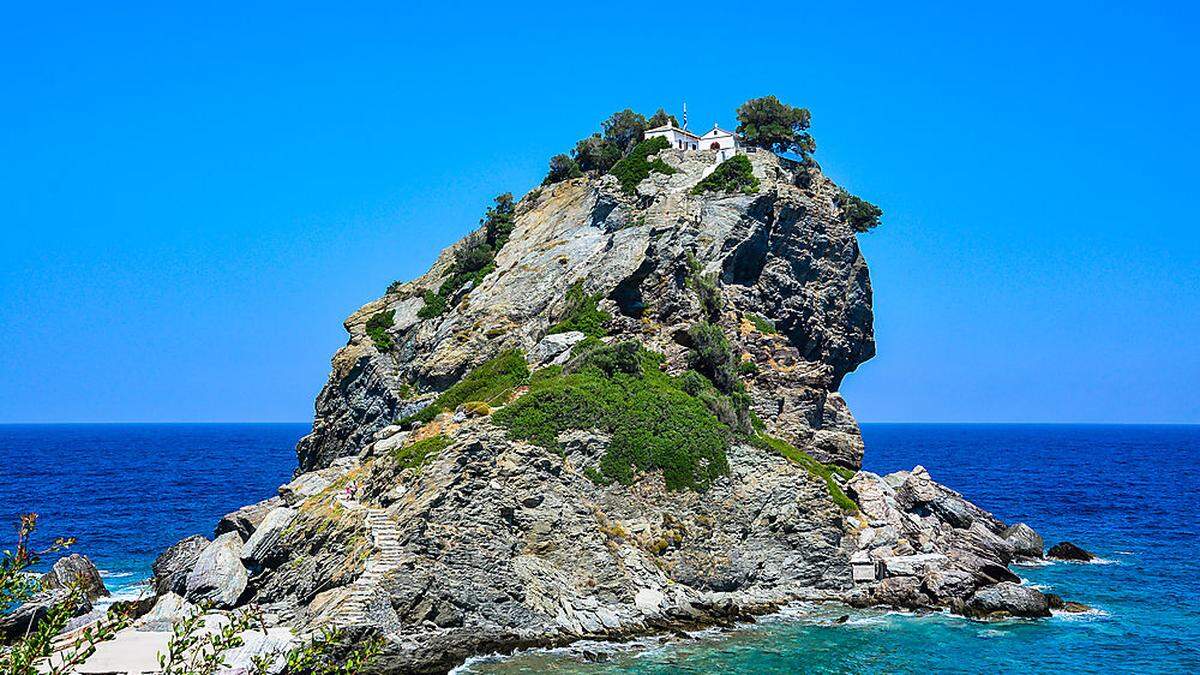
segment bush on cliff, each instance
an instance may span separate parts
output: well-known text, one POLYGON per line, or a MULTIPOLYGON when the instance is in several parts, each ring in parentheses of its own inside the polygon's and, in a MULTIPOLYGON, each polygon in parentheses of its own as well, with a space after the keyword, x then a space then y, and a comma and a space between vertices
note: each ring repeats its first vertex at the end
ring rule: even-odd
POLYGON ((404 469, 411 468, 418 471, 427 462, 435 457, 443 450, 450 445, 450 440, 447 436, 439 434, 393 450, 391 454, 396 463, 398 469, 404 469))
POLYGON ((531 379, 529 393, 494 414, 494 422, 508 429, 510 435, 550 448, 558 448, 557 435, 571 429, 598 429, 611 435, 610 443, 596 470, 589 473, 597 482, 631 484, 637 471, 662 471, 668 490, 706 490, 718 476, 729 473, 726 453, 731 432, 706 407, 703 402, 683 391, 680 381, 660 371, 661 356, 648 351, 635 342, 601 346, 594 342, 582 348, 569 368, 536 373, 531 379), (636 372, 628 372, 632 356, 636 372))
POLYGON ((761 433, 750 439, 755 446, 775 452, 806 469, 809 473, 824 480, 831 498, 837 506, 847 513, 855 513, 859 507, 848 497, 834 478, 835 475, 847 481, 855 473, 846 468, 830 464, 824 464, 783 440, 761 433))
POLYGON ((687 259, 688 273, 687 284, 695 293, 702 312, 708 321, 715 322, 719 320, 724 304, 723 296, 717 281, 717 273, 704 274, 702 264, 689 252, 687 259))
POLYGON ((508 350, 476 367, 456 383, 444 391, 426 408, 399 421, 403 425, 428 422, 441 413, 455 410, 458 406, 469 401, 480 401, 493 406, 505 403, 515 388, 524 384, 529 379, 529 370, 522 353, 517 350, 508 350))
POLYGON ((367 334, 372 340, 378 350, 386 352, 391 350, 393 346, 393 341, 387 330, 391 328, 394 324, 395 310, 387 310, 378 313, 370 317, 365 326, 367 334))
POLYGON ((738 125, 736 131, 744 142, 750 145, 766 149, 779 154, 791 152, 806 160, 815 150, 815 141, 808 131, 811 120, 810 112, 804 108, 790 106, 781 102, 773 95, 746 101, 737 110, 738 125))
POLYGON ((604 173, 610 170, 622 157, 622 151, 613 143, 605 140, 597 133, 577 142, 572 152, 573 157, 582 171, 594 171, 600 173, 604 173))
POLYGON ((866 232, 878 226, 882 215, 882 210, 877 206, 850 193, 844 189, 839 189, 839 193, 835 198, 835 204, 841 209, 843 220, 857 232, 866 232))
POLYGON ((542 184, 547 185, 582 176, 582 171, 578 163, 568 155, 564 154, 559 154, 552 157, 549 161, 549 171, 542 184))
POLYGON ((628 108, 613 114, 601 124, 605 140, 613 145, 621 151, 622 155, 626 154, 637 144, 643 140, 645 131, 648 127, 646 117, 628 108))
POLYGON ((569 288, 566 295, 566 302, 567 308, 562 319, 548 330, 548 334, 554 334, 575 331, 583 332, 586 336, 597 337, 604 336, 607 332, 603 325, 611 319, 610 314, 598 308, 600 294, 588 295, 583 291, 582 284, 576 283, 569 288))
POLYGON ((691 367, 710 379, 720 391, 727 394, 735 391, 738 381, 738 365, 730 343, 719 326, 705 322, 694 324, 687 332, 692 344, 692 350, 689 355, 691 367))
POLYGON ((676 170, 657 158, 653 161, 648 160, 650 156, 669 148, 671 144, 666 138, 659 136, 638 143, 627 155, 613 166, 610 173, 616 177, 625 191, 632 194, 636 191, 637 186, 653 172, 668 174, 676 173, 676 170))
POLYGON ((718 165, 711 174, 704 178, 692 188, 692 193, 698 195, 707 192, 719 192, 752 194, 758 191, 760 182, 753 174, 753 168, 749 159, 744 155, 735 155, 718 165))
POLYGON ((447 271, 446 277, 436 293, 426 291, 423 298, 426 304, 418 312, 418 317, 424 319, 440 316, 448 309, 450 300, 455 293, 469 283, 476 286, 495 269, 495 258, 500 249, 507 243, 515 226, 515 206, 511 193, 503 193, 494 198, 494 206, 488 208, 480 222, 480 229, 468 236, 454 251, 454 260, 447 271))

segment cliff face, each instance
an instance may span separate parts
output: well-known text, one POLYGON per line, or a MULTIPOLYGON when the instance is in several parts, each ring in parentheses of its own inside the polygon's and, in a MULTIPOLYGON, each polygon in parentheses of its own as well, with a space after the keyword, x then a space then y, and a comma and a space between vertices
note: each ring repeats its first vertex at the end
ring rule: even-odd
POLYGON ((670 175, 655 173, 640 185, 636 197, 624 193, 613 177, 571 180, 534 191, 518 204, 515 231, 496 257, 496 269, 475 288, 464 288, 443 316, 421 321, 422 291, 439 288, 453 260, 453 249, 447 250, 428 273, 360 309, 345 322, 351 341, 334 356, 331 377, 318 398, 313 432, 299 443, 300 470, 320 469, 340 457, 357 454, 372 435, 414 406, 405 393, 445 388, 473 366, 506 349, 532 350, 564 311, 564 297, 573 283, 603 297, 602 306, 613 315, 609 334, 630 336, 665 354, 673 371, 686 367, 682 333, 700 318, 701 309, 687 284, 689 259, 701 263, 704 273, 718 275, 725 300, 719 323, 762 368, 746 382, 755 411, 773 432, 821 459, 856 468, 861 462, 862 444, 857 425, 837 390, 842 378, 874 354, 869 274, 852 229, 843 222, 834 200, 838 188, 822 175, 765 152, 748 155, 763 185, 757 194, 696 196, 689 192, 713 161, 709 154, 667 151, 660 156, 679 172, 670 175), (380 353, 365 332, 369 317, 388 309, 395 311, 394 350, 380 353), (752 314, 771 319, 780 334, 765 336, 744 319, 752 314))
POLYGON ((303 635, 329 625, 387 640, 377 666, 385 672, 444 671, 474 654, 730 621, 801 599, 1031 615, 1049 612, 1041 593, 1017 585, 1007 565, 1018 557, 1041 557, 1041 540, 1029 527, 1006 525, 930 479, 923 468, 882 477, 859 470, 864 447, 857 424, 837 390, 844 377, 874 353, 869 275, 852 230, 842 219, 836 186, 818 172, 761 152, 747 155, 760 188, 755 192, 692 194, 713 161, 709 154, 665 150, 658 155, 674 172, 651 173, 631 195, 611 176, 572 179, 535 190, 516 204, 507 241, 471 283, 450 283, 463 242, 444 252, 428 273, 360 309, 346 321, 350 342, 334 356, 331 377, 318 399, 313 432, 300 442, 298 475, 273 498, 226 516, 212 541, 186 540, 157 561, 159 593, 236 607, 254 603, 274 622, 303 635), (736 366, 734 383, 687 372, 703 349, 698 325, 736 366), (591 317, 606 315, 603 339, 550 329, 580 307, 581 297, 597 303, 591 317), (452 391, 500 374, 501 361, 516 369, 509 387, 447 401, 452 391), (721 439, 721 448, 686 454, 700 437, 721 439), (685 489, 668 489, 673 476, 703 476, 685 489))

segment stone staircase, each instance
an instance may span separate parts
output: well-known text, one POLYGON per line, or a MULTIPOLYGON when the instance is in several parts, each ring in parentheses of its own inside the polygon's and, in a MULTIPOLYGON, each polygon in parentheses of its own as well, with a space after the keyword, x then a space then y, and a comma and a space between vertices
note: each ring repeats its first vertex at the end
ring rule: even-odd
POLYGON ((365 511, 365 523, 376 552, 367 559, 363 572, 349 587, 348 594, 328 620, 331 624, 341 626, 356 626, 370 623, 367 613, 371 601, 380 587, 380 582, 386 574, 399 567, 403 559, 403 552, 396 524, 384 509, 367 507, 353 500, 338 500, 348 509, 365 511))

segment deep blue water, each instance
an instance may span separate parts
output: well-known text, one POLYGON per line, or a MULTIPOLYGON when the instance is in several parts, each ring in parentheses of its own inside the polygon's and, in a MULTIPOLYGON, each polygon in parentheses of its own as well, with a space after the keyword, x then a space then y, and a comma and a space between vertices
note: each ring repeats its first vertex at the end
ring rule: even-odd
MULTIPOLYGON (((1066 670, 1169 672, 1200 671, 1200 427, 1067 425, 892 425, 865 425, 866 469, 882 473, 923 464, 935 478, 1008 521, 1027 521, 1049 541, 1070 540, 1101 555, 1104 564, 1065 564, 1018 569, 1029 582, 1098 608, 1094 613, 1033 622, 980 623, 949 616, 914 616, 876 611, 856 612, 846 625, 831 624, 844 608, 804 607, 740 630, 706 633, 703 639, 605 647, 612 652, 606 664, 583 663, 575 651, 543 652, 472 665, 470 670, 493 672, 905 672, 940 671, 1045 672, 1066 670)), ((78 537, 77 550, 91 556, 109 576, 110 587, 129 592, 158 552, 189 533, 209 534, 221 514, 271 494, 295 469, 294 445, 309 425, 275 425, 0 425, 0 523, 10 523, 24 510, 40 513, 42 540, 64 533, 78 537)))
POLYGON ((287 482, 296 465, 295 442, 311 428, 305 424, 74 424, 66 425, 0 425, 0 544, 9 548, 19 513, 39 513, 38 540, 45 545, 58 535, 78 538, 73 550, 89 556, 105 574, 110 590, 132 594, 134 585, 150 575, 150 564, 158 553, 185 536, 198 533, 210 536, 219 517, 245 504, 271 496, 281 483, 287 482))

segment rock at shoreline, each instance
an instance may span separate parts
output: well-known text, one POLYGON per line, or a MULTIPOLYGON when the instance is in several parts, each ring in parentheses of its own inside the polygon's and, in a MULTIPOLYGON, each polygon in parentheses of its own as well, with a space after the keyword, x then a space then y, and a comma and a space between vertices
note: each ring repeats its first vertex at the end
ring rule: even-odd
POLYGON ((95 565, 85 556, 78 554, 71 554, 57 560, 52 567, 51 571, 42 576, 41 583, 43 590, 67 589, 73 586, 78 586, 90 602, 110 595, 95 565))
POLYGON ((175 593, 182 596, 186 593, 187 578, 200 554, 211 541, 199 534, 187 537, 173 545, 157 557, 152 566, 154 585, 156 595, 175 593))
POLYGON ((1016 556, 1032 559, 1042 559, 1044 543, 1041 536, 1037 534, 1034 530, 1024 523, 1018 523, 1004 530, 1004 539, 1013 549, 1016 556))
POLYGON ((1004 582, 979 589, 966 605, 966 614, 976 618, 996 618, 1015 617, 1032 618, 1047 617, 1051 615, 1049 603, 1045 595, 1035 589, 1009 582, 1004 582))
POLYGON ((1068 542, 1059 542, 1050 548, 1046 553, 1046 557, 1059 560, 1085 562, 1089 562, 1095 559, 1094 555, 1072 543, 1068 542))
POLYGON ((248 574, 241 561, 241 551, 243 544, 238 532, 228 532, 209 543, 200 553, 191 572, 187 576, 185 596, 190 602, 198 603, 210 600, 216 608, 231 608, 235 606, 248 582, 248 574))

